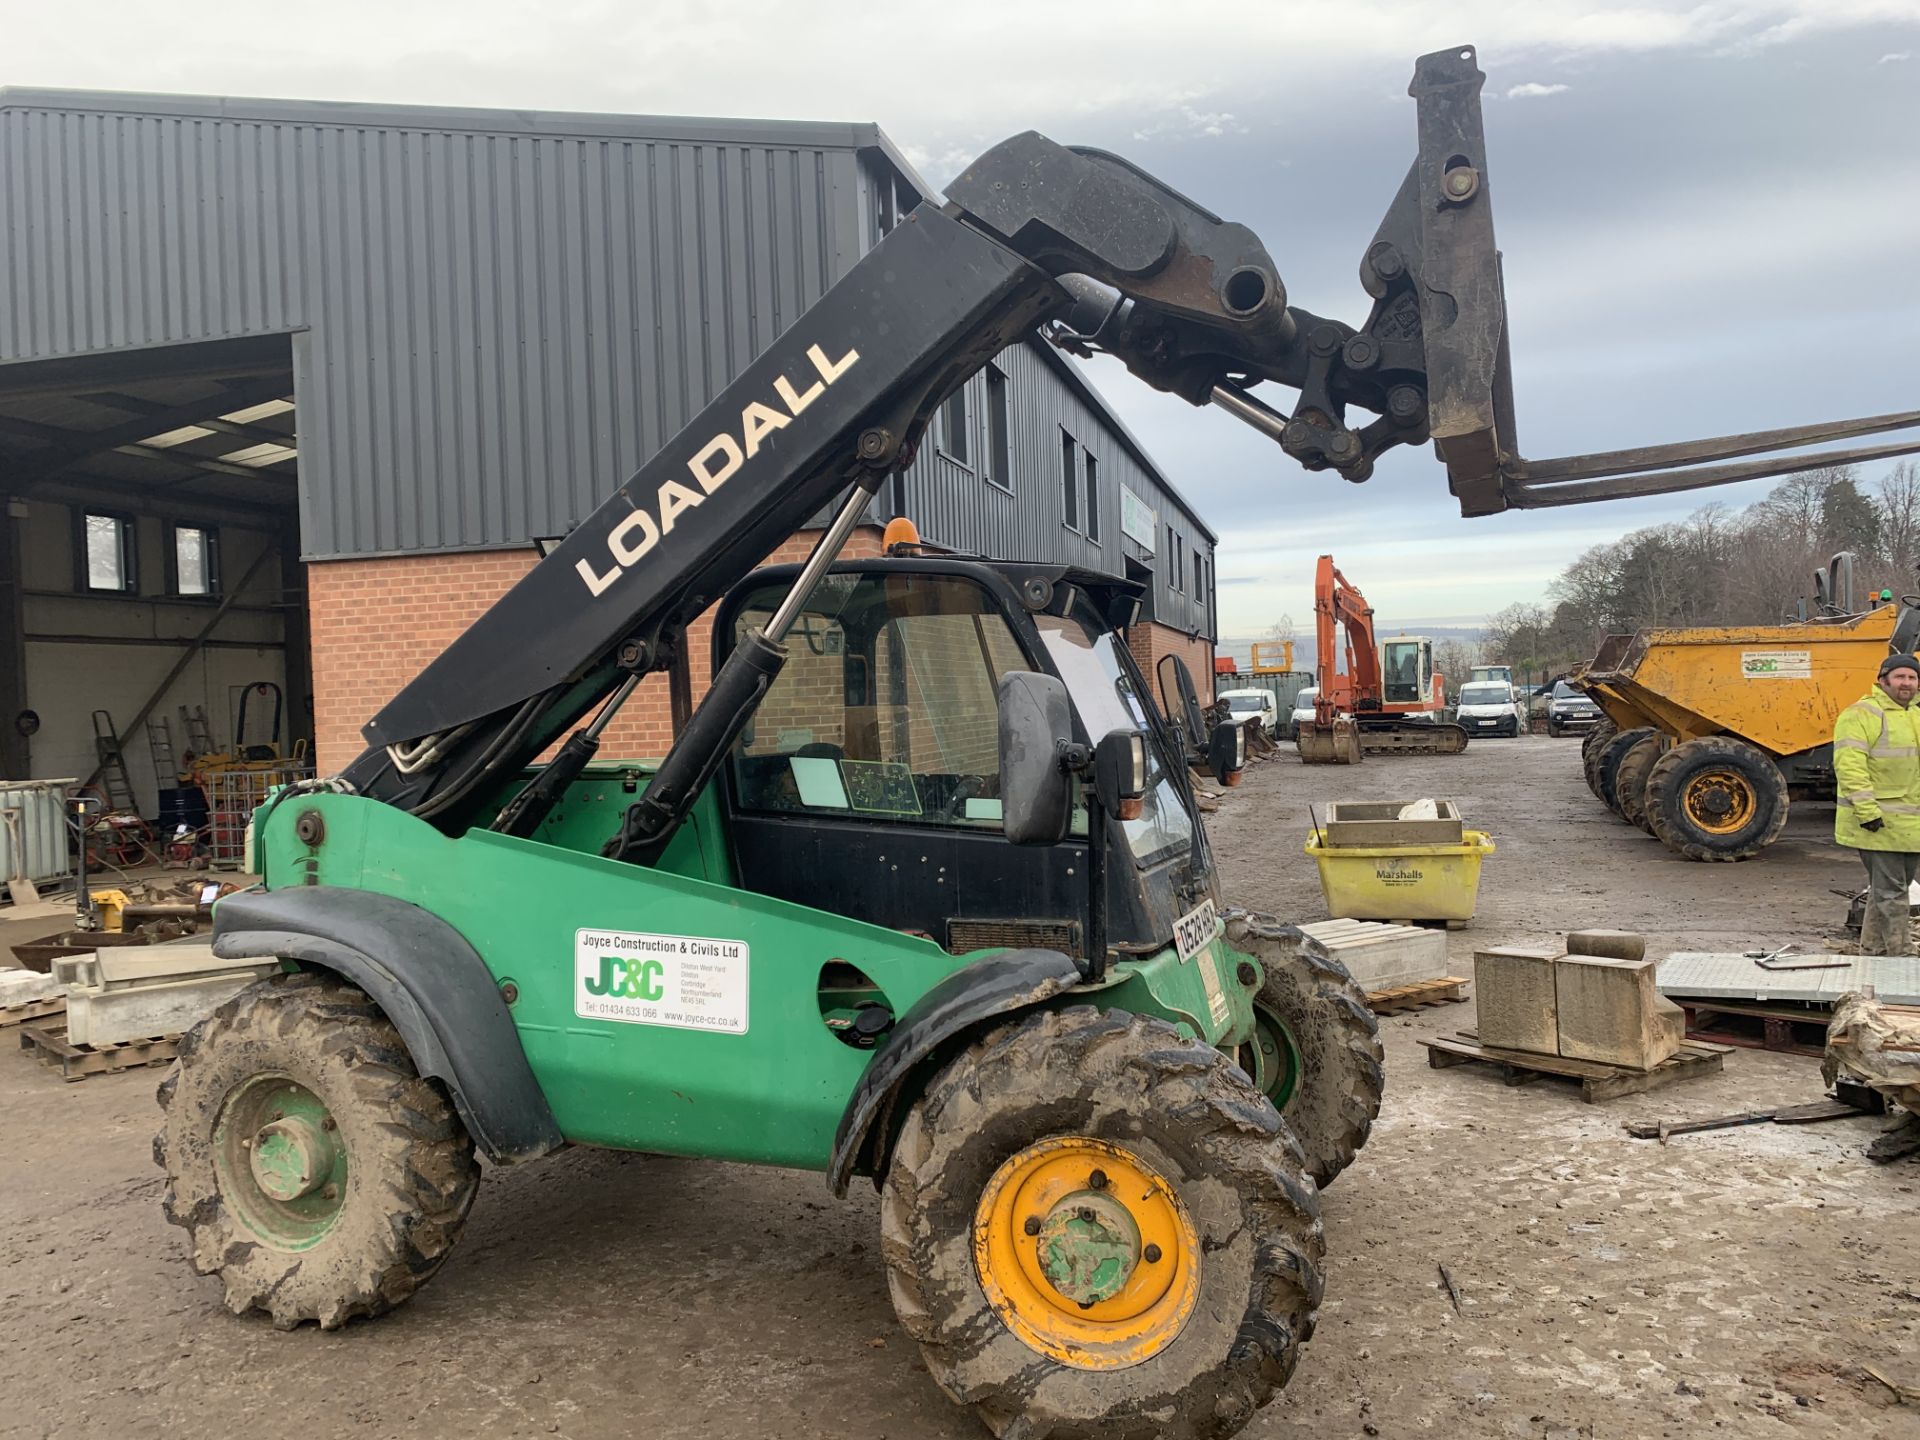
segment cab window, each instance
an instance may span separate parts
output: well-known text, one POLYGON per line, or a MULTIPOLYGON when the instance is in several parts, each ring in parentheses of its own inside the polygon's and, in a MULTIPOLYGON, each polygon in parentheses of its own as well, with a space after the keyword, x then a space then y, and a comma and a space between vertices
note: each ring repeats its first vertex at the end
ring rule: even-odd
MULTIPOLYGON (((979 585, 963 577, 893 574, 829 575, 788 638, 789 661, 759 707, 732 756, 735 795, 742 810, 987 829, 1000 829, 997 688, 1003 674, 1032 667, 1003 614, 979 585)), ((767 622, 785 587, 770 587, 736 612, 734 639, 767 622)))

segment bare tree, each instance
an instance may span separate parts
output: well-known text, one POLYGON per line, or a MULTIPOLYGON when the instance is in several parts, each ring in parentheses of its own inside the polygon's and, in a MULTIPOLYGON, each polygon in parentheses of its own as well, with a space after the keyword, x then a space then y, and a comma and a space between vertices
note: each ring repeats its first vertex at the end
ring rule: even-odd
POLYGON ((1899 462, 1881 478, 1877 487, 1877 507, 1880 523, 1881 552, 1897 579, 1893 578, 1895 588, 1909 580, 1916 565, 1920 563, 1920 466, 1910 459, 1899 462))

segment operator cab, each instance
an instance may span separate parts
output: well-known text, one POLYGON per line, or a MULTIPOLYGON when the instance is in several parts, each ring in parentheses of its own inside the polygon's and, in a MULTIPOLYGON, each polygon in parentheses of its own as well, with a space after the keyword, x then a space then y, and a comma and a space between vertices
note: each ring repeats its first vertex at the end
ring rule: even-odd
MULTIPOLYGON (((1182 779, 1179 745, 1115 629, 1134 618, 1140 586, 1092 571, 942 558, 858 561, 835 565, 815 591, 787 639, 790 660, 757 706, 722 775, 735 869, 743 888, 928 936, 955 954, 993 946, 1039 945, 1082 954, 1087 898, 1087 810, 1078 790, 1066 843, 1041 847, 1008 844, 1002 825, 998 690, 1008 673, 1038 671, 1059 678, 1073 702, 1075 739, 1090 746, 1116 729, 1136 730, 1146 738, 1147 782, 1137 818, 1109 820, 1108 938, 1116 950, 1154 950, 1167 943, 1175 920, 1212 892, 1210 871, 1182 779)), ((716 667, 748 631, 765 624, 794 581, 794 567, 770 567, 730 596, 715 624, 716 667)))

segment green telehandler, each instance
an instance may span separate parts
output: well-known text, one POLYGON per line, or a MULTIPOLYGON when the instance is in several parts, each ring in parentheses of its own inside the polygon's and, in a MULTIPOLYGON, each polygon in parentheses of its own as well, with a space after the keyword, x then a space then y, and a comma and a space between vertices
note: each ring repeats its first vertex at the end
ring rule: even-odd
POLYGON ((1319 1195, 1365 1143, 1382 1091, 1374 1020, 1349 976, 1295 928, 1224 903, 1188 776, 1196 754, 1224 781, 1237 775, 1245 740, 1231 723, 1205 732, 1184 667, 1164 664, 1156 698, 1119 636, 1139 612, 1139 587, 1103 573, 894 548, 882 559, 835 563, 843 544, 962 380, 1036 327, 1065 349, 1112 354, 1148 384, 1253 424, 1306 467, 1364 481, 1383 451, 1433 441, 1467 515, 1702 483, 1653 475, 1655 451, 1528 467, 1516 457, 1474 53, 1460 48, 1417 62, 1418 156, 1360 264, 1372 311, 1359 329, 1291 305, 1262 243, 1113 156, 1024 134, 997 146, 902 222, 711 404, 365 726, 366 750, 338 776, 281 789, 253 817, 250 845, 260 885, 216 904, 216 951, 281 964, 188 1033, 160 1091, 166 1212, 233 1309, 331 1328, 399 1305, 448 1258, 488 1162, 516 1166, 572 1143, 817 1170, 839 1195, 859 1176, 880 1188, 881 1247, 894 1304, 938 1385, 1002 1436, 1228 1436, 1286 1381, 1313 1329, 1321 1293, 1319 1195), (716 604, 714 682, 656 766, 599 759, 599 735, 644 675, 684 664, 688 625, 716 604), (823 510, 832 516, 804 565, 754 568, 823 510), (1291 414, 1254 397, 1263 381, 1300 392, 1291 414))

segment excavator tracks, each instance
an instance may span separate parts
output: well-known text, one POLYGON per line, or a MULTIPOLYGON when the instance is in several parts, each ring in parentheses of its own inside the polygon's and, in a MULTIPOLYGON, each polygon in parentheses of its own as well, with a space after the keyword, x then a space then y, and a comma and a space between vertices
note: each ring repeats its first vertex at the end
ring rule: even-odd
POLYGON ((1458 724, 1384 720, 1362 720, 1359 724, 1360 751, 1364 755, 1450 755, 1463 753, 1468 747, 1468 733, 1458 724))

